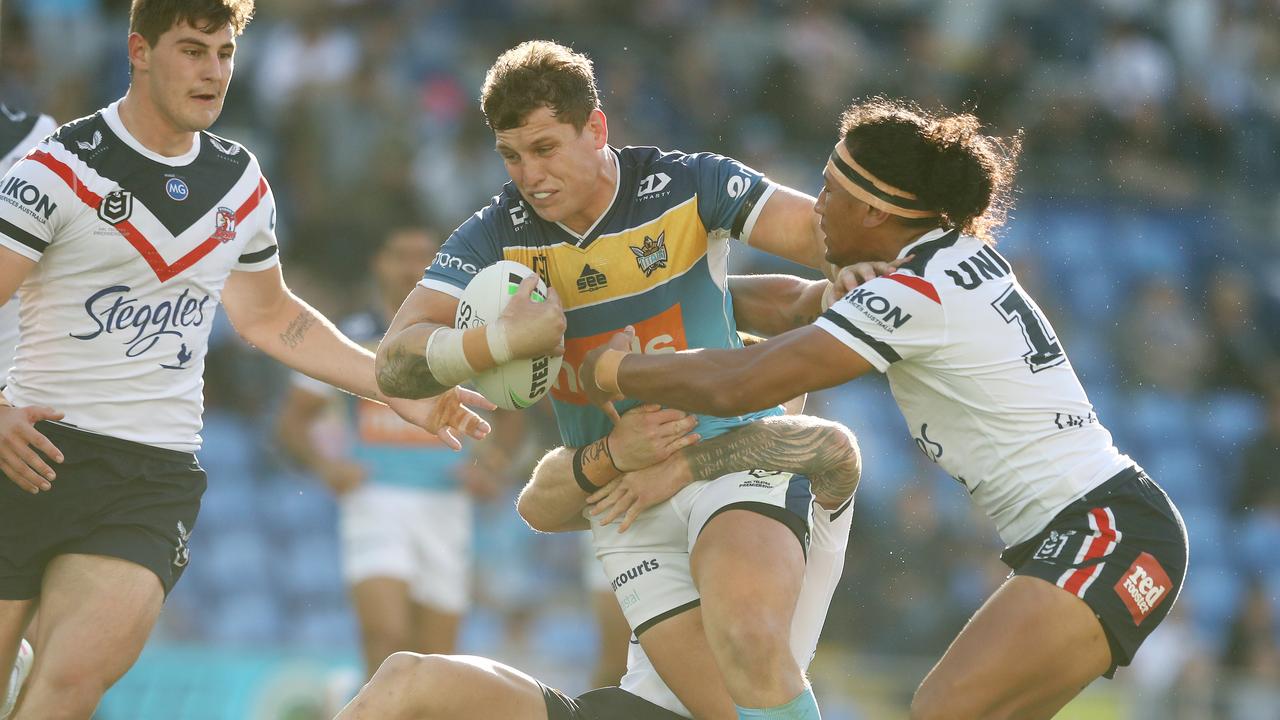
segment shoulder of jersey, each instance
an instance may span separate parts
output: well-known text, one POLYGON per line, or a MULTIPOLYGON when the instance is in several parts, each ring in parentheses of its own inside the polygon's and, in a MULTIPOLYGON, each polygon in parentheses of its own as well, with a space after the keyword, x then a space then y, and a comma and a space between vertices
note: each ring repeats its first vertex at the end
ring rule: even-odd
MULTIPOLYGON (((257 158, 244 145, 229 139, 214 134, 204 130, 201 134, 204 145, 213 150, 212 156, 216 159, 238 165, 258 165, 257 158)), ((206 154, 202 151, 202 157, 206 154)))

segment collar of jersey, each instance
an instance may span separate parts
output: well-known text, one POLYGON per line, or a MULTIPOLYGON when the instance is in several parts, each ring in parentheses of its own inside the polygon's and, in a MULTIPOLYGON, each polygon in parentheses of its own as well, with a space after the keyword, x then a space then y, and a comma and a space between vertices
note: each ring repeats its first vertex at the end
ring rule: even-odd
POLYGON ((942 228, 937 228, 928 232, 916 240, 904 247, 897 257, 898 260, 911 254, 914 249, 923 244, 937 239, 947 234, 949 230, 942 228))
POLYGON ((604 211, 581 236, 559 221, 555 224, 576 240, 575 245, 582 247, 589 242, 593 234, 599 227, 602 221, 610 214, 617 202, 622 182, 621 168, 618 151, 610 145, 608 148, 615 167, 615 182, 614 195, 604 211))
POLYGON ((135 151, 147 158, 161 164, 174 167, 185 166, 193 162, 200 153, 201 145, 201 133, 196 133, 190 150, 178 156, 167 157, 150 150, 129 133, 120 117, 118 107, 121 100, 117 100, 104 109, 103 117, 109 129, 127 145, 135 151))

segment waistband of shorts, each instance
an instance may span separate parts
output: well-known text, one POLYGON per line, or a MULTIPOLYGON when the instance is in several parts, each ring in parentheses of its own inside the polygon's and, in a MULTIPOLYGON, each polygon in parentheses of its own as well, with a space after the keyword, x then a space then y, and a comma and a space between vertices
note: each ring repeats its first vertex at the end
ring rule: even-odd
POLYGON ((84 430, 68 423, 49 421, 38 421, 35 428, 46 435, 60 436, 96 445, 109 450, 143 456, 172 463, 185 464, 197 464, 197 459, 194 454, 182 451, 159 447, 84 430))
POLYGON ((1145 473, 1137 466, 1131 465, 1101 483, 1090 490, 1076 502, 1090 502, 1096 499, 1110 495, 1140 475, 1145 473))

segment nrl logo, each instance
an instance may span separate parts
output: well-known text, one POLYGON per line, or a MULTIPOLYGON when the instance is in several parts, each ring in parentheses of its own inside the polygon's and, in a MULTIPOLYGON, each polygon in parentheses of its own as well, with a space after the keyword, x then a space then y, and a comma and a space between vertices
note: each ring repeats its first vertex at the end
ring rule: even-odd
POLYGON ((96 211, 100 219, 113 226, 125 221, 131 216, 133 203, 132 193, 124 190, 115 190, 104 196, 96 211))
POLYGON ((637 264, 648 278, 655 270, 667 267, 668 253, 665 244, 665 230, 658 235, 656 239, 646 236, 641 247, 628 246, 636 257, 637 264))

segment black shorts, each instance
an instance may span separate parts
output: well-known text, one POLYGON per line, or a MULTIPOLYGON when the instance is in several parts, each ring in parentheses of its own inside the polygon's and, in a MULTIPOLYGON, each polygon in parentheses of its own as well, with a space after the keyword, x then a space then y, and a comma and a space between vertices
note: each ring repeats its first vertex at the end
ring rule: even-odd
POLYGON ((56 474, 51 490, 31 495, 0 472, 0 599, 29 599, 38 596, 46 565, 57 555, 78 553, 119 557, 150 569, 158 576, 167 595, 181 575, 189 559, 188 542, 206 485, 206 477, 194 455, 85 432, 63 424, 40 422, 36 427, 65 455, 63 464, 50 463, 56 474))
POLYGON ((1182 518, 1165 493, 1142 471, 1132 468, 1121 472, 1065 508, 1036 537, 1004 550, 1000 559, 1014 570, 1011 574, 1038 577, 1082 598, 1092 609, 1102 625, 1112 653, 1112 665, 1104 675, 1111 678, 1118 666, 1128 666, 1139 646, 1168 613, 1181 590, 1188 562, 1188 541, 1182 518))
POLYGON ((609 687, 592 690, 572 699, 558 690, 542 685, 542 691, 546 706, 549 720, 689 720, 687 718, 654 704, 618 687, 609 687))

